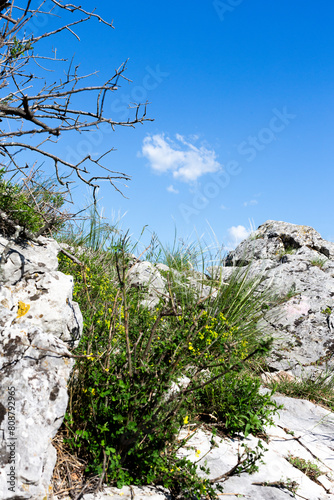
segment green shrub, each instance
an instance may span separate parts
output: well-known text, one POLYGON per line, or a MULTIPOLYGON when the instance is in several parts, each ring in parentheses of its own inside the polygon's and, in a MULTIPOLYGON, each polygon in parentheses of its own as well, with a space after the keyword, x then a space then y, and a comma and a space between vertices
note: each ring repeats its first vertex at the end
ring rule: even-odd
POLYGON ((199 416, 206 419, 217 427, 221 431, 232 435, 242 433, 246 436, 251 433, 254 435, 264 431, 264 427, 273 423, 272 418, 273 413, 278 410, 278 406, 271 398, 273 392, 265 394, 260 394, 259 390, 261 383, 260 379, 251 374, 246 369, 237 374, 233 373, 229 373, 201 389, 194 394, 195 409, 199 412, 199 416))
MULTIPOLYGON (((270 343, 257 328, 256 324, 262 313, 267 294, 256 291, 261 280, 247 280, 247 272, 238 272, 229 285, 211 293, 207 299, 199 299, 190 288, 178 288, 171 273, 169 280, 169 290, 156 308, 151 311, 141 305, 146 291, 129 287, 127 283, 130 248, 127 238, 120 239, 118 244, 112 235, 110 250, 102 250, 99 244, 78 257, 84 262, 81 268, 65 256, 60 254, 60 270, 75 277, 74 299, 78 301, 84 317, 84 334, 75 354, 78 358, 70 386, 70 403, 66 417, 67 445, 89 464, 86 471, 90 475, 101 475, 107 483, 119 486, 126 484, 160 484, 186 499, 205 494, 216 499, 216 492, 208 479, 198 477, 196 464, 178 456, 177 451, 185 443, 178 438, 181 428, 195 415, 210 409, 214 401, 222 396, 221 378, 225 385, 226 406, 220 406, 219 420, 232 431, 259 431, 265 423, 270 422, 270 407, 269 397, 258 395, 259 384, 254 381, 242 384, 237 375, 255 355, 263 355, 268 351, 270 343), (185 375, 191 379, 189 386, 176 393, 169 392, 173 384, 185 375), (228 392, 238 391, 244 398, 242 402, 228 400, 228 392), (233 406, 234 418, 229 413, 229 403, 233 406), (245 417, 250 418, 250 426, 245 423, 245 417), (212 399, 203 395, 212 393, 212 399)), ((253 455, 249 452, 243 470, 254 470, 253 455)))
MULTIPOLYGON (((65 204, 65 198, 63 194, 55 191, 52 181, 48 181, 42 178, 39 181, 31 179, 22 184, 15 183, 5 178, 6 169, 0 169, 0 210, 4 212, 11 221, 32 233, 36 233, 43 234, 61 227, 67 218, 66 213, 59 210, 65 204)), ((13 226, 8 224, 2 217, 0 220, 0 228, 7 233, 13 233, 13 226)))
POLYGON ((175 491, 184 490, 195 491, 199 494, 213 490, 208 480, 197 478, 196 466, 186 459, 177 458, 176 452, 180 444, 175 441, 187 415, 186 396, 169 400, 166 395, 173 381, 177 381, 188 364, 193 364, 199 350, 210 334, 198 342, 194 340, 193 318, 186 314, 175 315, 173 310, 162 305, 151 313, 139 304, 143 295, 136 290, 116 285, 108 274, 94 258, 90 260, 89 267, 76 271, 66 257, 61 257, 61 269, 75 274, 76 282, 74 296, 79 302, 85 318, 85 334, 77 354, 84 356, 77 362, 71 389, 71 403, 67 417, 67 425, 70 430, 68 442, 72 448, 77 448, 80 456, 86 457, 89 464, 87 471, 91 475, 104 474, 107 482, 120 487, 124 484, 144 484, 159 483, 175 491), (182 342, 182 333, 188 337, 188 342, 182 342))

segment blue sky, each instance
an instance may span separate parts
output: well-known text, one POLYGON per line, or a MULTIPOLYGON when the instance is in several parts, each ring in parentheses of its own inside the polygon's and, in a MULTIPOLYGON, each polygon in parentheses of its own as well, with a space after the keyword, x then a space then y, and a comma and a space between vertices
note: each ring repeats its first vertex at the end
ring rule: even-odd
MULTIPOLYGON (((150 0, 139 2, 125 0, 121 2, 96 2, 97 12, 103 17, 114 22, 114 31, 93 20, 79 28, 80 44, 71 34, 53 39, 59 57, 73 57, 82 72, 99 71, 98 81, 105 79, 128 58, 126 75, 133 83, 123 82, 106 107, 106 112, 117 121, 130 118, 127 102, 150 102, 147 115, 155 120, 131 129, 120 127, 111 133, 83 134, 58 142, 59 154, 83 156, 86 151, 97 156, 110 147, 117 148, 105 162, 109 168, 125 172, 132 177, 122 197, 106 184, 99 191, 100 204, 107 218, 122 215, 122 227, 138 238, 145 225, 165 243, 172 243, 176 229, 178 237, 196 239, 196 235, 211 239, 213 231, 219 244, 231 247, 248 234, 249 229, 271 219, 312 226, 326 239, 334 240, 333 214, 334 156, 334 3, 323 0, 281 0, 275 3, 264 0, 210 0, 157 2, 150 0)), ((79 186, 73 193, 79 209, 89 192, 79 186)), ((85 1, 81 4, 88 9, 94 3, 85 1)))

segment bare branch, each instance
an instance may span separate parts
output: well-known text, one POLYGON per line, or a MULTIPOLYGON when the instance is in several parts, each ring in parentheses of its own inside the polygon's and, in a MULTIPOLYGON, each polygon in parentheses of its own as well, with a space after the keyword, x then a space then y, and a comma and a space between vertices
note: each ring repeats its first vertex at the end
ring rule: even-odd
POLYGON ((104 152, 96 159, 89 155, 72 162, 42 146, 48 142, 59 142, 65 132, 88 132, 98 129, 101 124, 108 124, 113 130, 118 126, 133 127, 137 124, 152 120, 146 116, 147 102, 129 105, 131 117, 123 121, 116 121, 106 113, 108 99, 119 87, 119 80, 131 81, 124 75, 127 61, 121 64, 105 82, 97 85, 87 81, 96 77, 97 71, 81 75, 71 59, 64 78, 58 80, 48 75, 57 69, 57 65, 63 65, 68 59, 56 57, 56 50, 51 49, 54 55, 37 53, 38 41, 47 40, 68 30, 77 40, 81 39, 74 30, 83 23, 97 21, 107 28, 113 28, 113 23, 105 20, 93 10, 89 12, 80 6, 60 0, 51 0, 51 7, 45 8, 46 0, 40 0, 38 7, 33 7, 33 1, 0 0, 0 72, 0 89, 7 88, 7 95, 0 98, 0 153, 3 159, 0 164, 9 171, 13 168, 21 171, 20 160, 28 150, 39 157, 47 159, 52 162, 58 183, 69 188, 71 183, 70 176, 74 173, 77 179, 92 188, 94 197, 101 182, 108 181, 117 191, 121 192, 115 183, 130 180, 129 175, 109 169, 104 162, 105 158, 113 149, 104 152), (39 15, 48 16, 52 24, 49 30, 36 36, 27 34, 33 25, 34 18, 39 15), (73 13, 73 19, 70 23, 58 25, 61 18, 57 9, 73 13), (39 63, 43 60, 52 62, 53 68, 44 67, 39 63), (105 171, 100 174, 96 173, 96 167, 105 171), (89 166, 94 167, 94 175, 90 173, 89 166), (44 138, 41 142, 36 139, 41 134, 44 138), (60 168, 65 169, 65 173, 60 173, 60 168), (75 97, 76 106, 71 104, 75 97), (39 68, 36 76, 36 64, 39 68), (17 139, 26 136, 26 140, 17 139))

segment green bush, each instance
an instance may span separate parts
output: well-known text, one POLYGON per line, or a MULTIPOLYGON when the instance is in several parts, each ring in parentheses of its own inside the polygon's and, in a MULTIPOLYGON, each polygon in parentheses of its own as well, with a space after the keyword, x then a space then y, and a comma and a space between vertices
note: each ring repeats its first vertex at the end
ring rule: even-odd
MULTIPOLYGON (((50 229, 59 229, 64 223, 67 217, 65 212, 61 212, 60 208, 64 205, 65 201, 64 195, 55 191, 52 181, 47 181, 41 178, 39 182, 31 179, 22 184, 15 183, 5 178, 6 169, 0 169, 0 210, 4 212, 11 221, 32 233, 37 233, 41 234, 48 233, 50 229)), ((7 233, 13 231, 13 226, 8 224, 4 219, 0 218, 0 228, 7 233)))
POLYGON ((219 417, 229 429, 247 432, 260 429, 270 421, 270 398, 258 395, 258 383, 242 385, 237 380, 237 375, 255 355, 264 355, 271 344, 256 327, 267 295, 255 292, 259 281, 249 281, 245 275, 238 275, 231 283, 230 288, 222 287, 216 294, 214 289, 207 299, 199 299, 190 289, 183 288, 181 293, 171 273, 169 277, 169 295, 162 297, 158 306, 151 311, 141 304, 146 292, 127 285, 130 249, 126 237, 117 243, 113 240, 110 250, 103 250, 97 245, 80 255, 83 265, 77 266, 66 256, 60 254, 60 270, 75 277, 74 299, 78 301, 84 317, 84 331, 81 343, 75 353, 78 357, 70 386, 70 403, 66 417, 67 445, 88 463, 87 474, 101 475, 107 483, 119 486, 126 484, 160 484, 168 488, 175 494, 182 492, 184 499, 205 494, 216 499, 216 493, 210 481, 197 475, 197 465, 176 454, 185 441, 177 439, 182 426, 187 424, 193 415, 206 411, 221 394, 220 379, 227 383, 225 390, 226 404, 220 407, 219 417), (176 393, 170 393, 172 385, 185 375, 191 380, 188 387, 176 393), (237 390, 245 396, 242 403, 228 401, 228 392, 237 390), (246 416, 251 416, 251 428, 244 423, 246 416), (229 403, 233 406, 234 420, 229 415, 229 403), (212 400, 206 396, 209 392, 213 394, 212 400))
POLYGON ((202 388, 194 394, 194 402, 196 410, 201 418, 205 419, 215 426, 221 431, 232 435, 242 433, 246 436, 250 433, 254 435, 260 432, 263 432, 264 426, 273 423, 271 418, 274 412, 278 410, 278 406, 271 398, 273 392, 265 394, 260 394, 259 390, 261 383, 260 379, 245 370, 237 374, 233 373, 229 373, 218 379, 213 383, 202 388))

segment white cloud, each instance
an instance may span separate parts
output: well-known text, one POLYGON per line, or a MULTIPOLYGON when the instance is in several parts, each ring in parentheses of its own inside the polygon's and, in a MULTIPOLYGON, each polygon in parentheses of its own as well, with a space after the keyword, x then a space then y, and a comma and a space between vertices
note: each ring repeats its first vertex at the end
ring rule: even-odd
POLYGON ((172 193, 177 194, 180 192, 172 186, 174 185, 171 185, 167 187, 167 191, 172 193))
POLYGON ((253 206, 258 204, 258 201, 256 199, 252 199, 252 200, 244 202, 243 204, 245 207, 249 206, 253 206))
POLYGON ((251 228, 249 229, 245 229, 247 228, 241 225, 237 225, 239 226, 233 226, 227 230, 230 236, 233 240, 233 245, 237 246, 241 241, 245 239, 251 234, 252 230, 251 228))
POLYGON ((211 150, 203 146, 197 147, 188 141, 181 134, 176 134, 176 142, 167 137, 163 134, 154 134, 156 135, 144 137, 142 148, 142 155, 147 158, 152 169, 158 173, 164 173, 171 172, 174 178, 186 182, 194 182, 204 174, 216 172, 221 169, 221 165, 216 159, 217 156, 214 150, 211 150))

